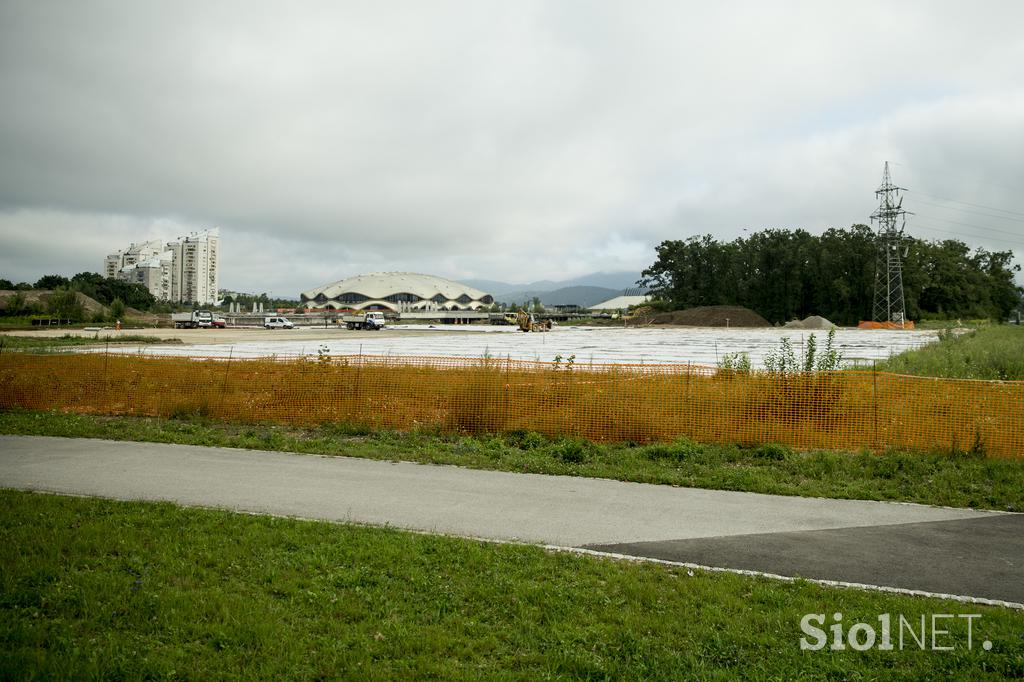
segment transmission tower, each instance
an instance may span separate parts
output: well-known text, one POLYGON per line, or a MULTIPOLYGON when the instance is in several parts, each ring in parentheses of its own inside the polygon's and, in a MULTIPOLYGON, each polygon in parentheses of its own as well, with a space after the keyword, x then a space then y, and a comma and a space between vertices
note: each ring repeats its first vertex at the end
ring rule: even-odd
POLYGON ((882 185, 874 192, 879 199, 879 207, 871 216, 871 222, 878 221, 878 255, 876 265, 875 285, 873 311, 873 320, 880 322, 890 322, 903 326, 906 320, 902 275, 902 259, 907 255, 902 244, 906 215, 913 215, 902 209, 902 197, 899 193, 905 189, 898 187, 891 182, 888 162, 885 162, 882 185))

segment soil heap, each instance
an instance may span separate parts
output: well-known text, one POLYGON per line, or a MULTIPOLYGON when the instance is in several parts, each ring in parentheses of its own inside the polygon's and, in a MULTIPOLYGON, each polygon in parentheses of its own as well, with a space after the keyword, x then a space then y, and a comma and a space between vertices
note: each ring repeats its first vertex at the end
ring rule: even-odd
POLYGON ((824 317, 813 315, 807 317, 803 320, 795 320, 788 322, 784 325, 785 328, 815 330, 828 330, 837 326, 824 317))
POLYGON ((752 310, 738 306, 702 306, 679 311, 657 313, 649 308, 639 310, 629 322, 632 326, 663 325, 714 327, 742 327, 751 328, 772 326, 767 320, 752 310))
MULTIPOLYGON (((10 299, 19 294, 23 295, 26 305, 37 305, 45 309, 55 292, 51 290, 30 290, 24 291, 0 290, 0 309, 5 309, 10 299)), ((81 303, 86 314, 90 315, 105 311, 105 307, 94 299, 80 292, 76 292, 77 299, 81 303)))

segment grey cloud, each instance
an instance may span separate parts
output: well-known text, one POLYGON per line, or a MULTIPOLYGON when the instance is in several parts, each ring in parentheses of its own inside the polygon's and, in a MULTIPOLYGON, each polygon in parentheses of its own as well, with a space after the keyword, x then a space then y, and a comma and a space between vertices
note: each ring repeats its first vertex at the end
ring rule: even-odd
MULTIPOLYGON (((0 236, 32 249, 18 232, 28 216, 65 215, 79 233, 55 233, 89 258, 112 249, 109 219, 147 228, 160 216, 192 229, 219 224, 225 234, 225 287, 259 287, 270 267, 281 293, 292 293, 358 268, 425 270, 439 274, 527 280, 649 264, 658 241, 708 231, 730 239, 743 229, 777 225, 813 229, 867 220, 883 160, 899 161, 908 182, 942 196, 1024 211, 1015 192, 993 190, 992 178, 1021 178, 1020 151, 1024 5, 990 2, 983 13, 957 3, 862 4, 840 8, 814 3, 437 2, 433 3, 97 2, 4 4, 0 9, 0 141, 0 236), (265 243, 297 262, 283 269, 264 258, 265 243)), ((15 264, 0 256, 0 270, 15 264)))

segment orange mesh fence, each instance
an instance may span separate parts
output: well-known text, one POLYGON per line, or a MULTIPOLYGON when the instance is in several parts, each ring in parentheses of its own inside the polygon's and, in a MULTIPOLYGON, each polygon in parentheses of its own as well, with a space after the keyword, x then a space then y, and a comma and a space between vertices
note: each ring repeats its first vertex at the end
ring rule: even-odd
POLYGON ((522 429, 601 441, 666 441, 685 436, 702 442, 781 443, 800 448, 856 449, 977 450, 996 457, 1024 456, 1024 383, 935 379, 857 371, 781 376, 762 373, 742 374, 707 367, 680 365, 571 365, 512 360, 349 356, 314 359, 204 359, 93 354, 33 355, 9 352, 0 356, 0 408, 53 409, 82 413, 158 416, 202 415, 220 419, 307 424, 341 422, 404 430, 422 428, 468 433, 497 432, 522 429))
POLYGON ((857 328, 864 329, 885 329, 908 330, 915 330, 915 323, 912 321, 906 321, 902 323, 898 323, 890 321, 881 322, 875 321, 860 321, 857 328))

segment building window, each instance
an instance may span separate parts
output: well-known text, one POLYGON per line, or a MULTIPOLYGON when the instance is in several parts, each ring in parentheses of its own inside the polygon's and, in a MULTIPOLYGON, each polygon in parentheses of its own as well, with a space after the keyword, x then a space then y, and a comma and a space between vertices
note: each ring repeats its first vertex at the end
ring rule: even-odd
POLYGON ((421 297, 411 293, 404 293, 398 293, 387 296, 384 300, 394 303, 408 302, 412 303, 420 301, 421 297))

